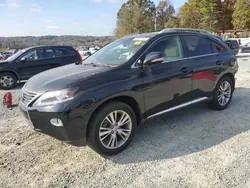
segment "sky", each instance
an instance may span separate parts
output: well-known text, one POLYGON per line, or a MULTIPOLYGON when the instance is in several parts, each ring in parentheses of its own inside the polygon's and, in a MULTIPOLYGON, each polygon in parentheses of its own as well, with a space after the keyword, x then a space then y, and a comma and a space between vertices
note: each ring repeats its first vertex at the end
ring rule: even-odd
MULTIPOLYGON (((54 35, 85 35, 98 36, 113 35, 113 32, 116 25, 116 15, 121 5, 127 0, 0 0, 0 36, 31 36, 54 35)), ((188 0, 169 0, 177 9, 188 0)), ((152 0, 157 4, 160 0, 152 0)))

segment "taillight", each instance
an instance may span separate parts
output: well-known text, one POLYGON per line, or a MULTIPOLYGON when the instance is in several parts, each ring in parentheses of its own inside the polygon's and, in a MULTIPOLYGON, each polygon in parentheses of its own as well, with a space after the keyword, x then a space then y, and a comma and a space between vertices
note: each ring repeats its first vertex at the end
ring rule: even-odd
POLYGON ((83 63, 83 59, 81 55, 77 49, 77 52, 80 57, 80 62, 83 63))

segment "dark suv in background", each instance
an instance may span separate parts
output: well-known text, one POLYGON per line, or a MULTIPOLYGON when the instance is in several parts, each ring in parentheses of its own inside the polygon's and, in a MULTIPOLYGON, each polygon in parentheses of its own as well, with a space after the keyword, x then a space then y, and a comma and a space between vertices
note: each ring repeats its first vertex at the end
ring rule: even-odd
POLYGON ((11 89, 16 85, 17 81, 26 80, 35 75, 43 71, 72 63, 81 62, 81 57, 79 53, 72 47, 68 46, 41 46, 37 47, 33 47, 24 49, 19 51, 5 60, 0 62, 0 89, 11 89))
POLYGON ((36 130, 73 144, 78 144, 85 140, 89 146, 99 153, 106 155, 116 154, 124 149, 131 141, 139 124, 143 120, 155 117, 168 112, 200 102, 207 102, 210 107, 217 110, 223 110, 230 104, 235 86, 235 75, 238 70, 236 58, 231 49, 222 41, 210 34, 205 34, 191 30, 185 31, 178 29, 171 29, 160 32, 127 36, 110 43, 85 60, 83 64, 73 64, 50 70, 39 74, 31 78, 25 85, 22 90, 19 106, 24 115, 32 127, 36 130))

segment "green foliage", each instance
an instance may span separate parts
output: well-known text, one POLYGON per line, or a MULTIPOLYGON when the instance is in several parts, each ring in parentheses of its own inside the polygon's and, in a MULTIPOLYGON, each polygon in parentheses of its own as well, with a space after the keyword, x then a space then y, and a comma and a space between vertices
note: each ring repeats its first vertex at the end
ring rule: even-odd
POLYGON ((250 1, 248 0, 237 0, 237 1, 234 8, 235 8, 235 10, 232 17, 233 17, 233 24, 236 29, 241 29, 249 31, 250 29, 250 1))
POLYGON ((176 28, 180 27, 179 19, 177 17, 173 17, 169 19, 165 24, 165 28, 176 28))
POLYGON ((217 26, 218 20, 218 5, 216 0, 201 0, 200 5, 200 9, 202 20, 201 24, 201 28, 212 31, 215 31, 217 26))
POLYGON ((155 6, 153 2, 149 0, 128 0, 127 2, 123 4, 117 14, 117 26, 115 30, 115 37, 118 38, 133 33, 139 33, 150 32, 154 30, 153 21, 153 15, 155 11, 155 6))
POLYGON ((180 9, 178 16, 179 21, 180 25, 180 27, 189 28, 201 28, 202 16, 200 15, 202 15, 201 11, 200 2, 199 0, 189 0, 188 2, 183 5, 180 9))
POLYGON ((156 29, 160 31, 161 30, 165 28, 165 24, 168 22, 172 22, 170 20, 174 17, 175 11, 174 7, 166 1, 160 1, 156 9, 157 26, 157 28, 156 29))

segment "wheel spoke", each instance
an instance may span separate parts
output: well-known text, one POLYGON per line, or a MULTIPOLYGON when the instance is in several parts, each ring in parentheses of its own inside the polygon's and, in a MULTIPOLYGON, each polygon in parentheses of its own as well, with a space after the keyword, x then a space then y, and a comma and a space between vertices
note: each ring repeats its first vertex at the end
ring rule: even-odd
POLYGON ((110 124, 114 125, 116 123, 115 116, 114 118, 115 113, 113 112, 109 114, 110 121, 113 122, 110 124))
POLYGON ((108 116, 104 119, 106 120, 112 125, 113 125, 112 121, 108 118, 110 117, 108 116))
POLYGON ((228 98, 231 96, 231 91, 228 91, 224 93, 224 96, 228 98))
POLYGON ((229 87, 229 83, 228 82, 224 82, 224 88, 223 88, 225 92, 229 87))
MULTIPOLYGON (((130 134, 122 129, 119 129, 118 132, 127 138, 129 135, 130 134)), ((130 131, 129 130, 129 132, 130 132, 130 131)))
POLYGON ((124 135, 122 134, 118 131, 119 136, 125 141, 126 141, 126 137, 122 136, 124 135))
POLYGON ((112 149, 113 148, 116 148, 117 144, 117 137, 115 133, 113 136, 113 138, 111 144, 112 149))
POLYGON ((111 132, 111 128, 107 127, 101 127, 100 130, 107 130, 105 131, 109 130, 108 131, 110 130, 111 132))
POLYGON ((102 138, 101 137, 101 141, 105 140, 109 135, 110 137, 110 134, 105 134, 107 135, 102 138))
POLYGON ((124 115, 123 115, 118 123, 119 128, 120 127, 130 122, 130 120, 129 115, 124 113, 124 115))
POLYGON ((224 87, 222 83, 219 89, 221 92, 224 90, 224 87))
POLYGON ((224 105, 226 105, 228 101, 226 97, 224 97, 224 105))
POLYGON ((100 133, 100 137, 104 136, 111 133, 111 130, 107 130, 109 131, 104 131, 100 133))
POLYGON ((113 139, 113 135, 111 135, 110 139, 107 145, 109 148, 113 139))

